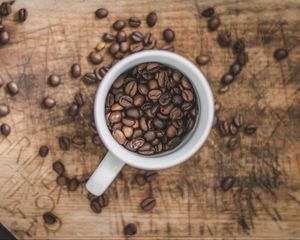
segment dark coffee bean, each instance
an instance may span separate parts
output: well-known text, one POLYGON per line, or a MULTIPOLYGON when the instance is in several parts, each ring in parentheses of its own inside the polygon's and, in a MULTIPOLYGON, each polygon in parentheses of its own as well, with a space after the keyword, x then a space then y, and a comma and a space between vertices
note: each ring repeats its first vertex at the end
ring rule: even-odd
POLYGON ((146 173, 145 171, 144 177, 147 182, 151 182, 155 180, 158 176, 158 173, 155 171, 147 171, 146 173))
POLYGON ((151 27, 155 26, 156 23, 158 18, 156 12, 152 12, 154 11, 150 12, 147 16, 146 20, 149 27, 151 27))
POLYGON ((181 86, 186 89, 192 89, 192 86, 190 82, 184 77, 182 77, 181 80, 181 86))
POLYGON ((4 136, 8 136, 9 135, 11 131, 11 128, 8 124, 4 123, 2 124, 1 125, 1 132, 4 136))
POLYGON ((177 120, 182 118, 183 117, 183 113, 179 107, 174 107, 170 113, 170 119, 173 120, 177 120))
POLYGON ((108 10, 104 8, 100 8, 96 10, 95 13, 96 17, 100 19, 104 18, 108 16, 108 10))
POLYGON ((10 111, 10 109, 8 105, 4 104, 0 104, 0 117, 3 117, 7 115, 10 111))
POLYGON ((237 137, 232 137, 228 140, 227 147, 231 150, 233 150, 237 148, 239 144, 239 141, 237 137))
POLYGON ((231 176, 226 176, 228 177, 224 177, 221 182, 220 185, 221 188, 223 192, 225 192, 231 189, 235 183, 235 177, 231 176))
POLYGON ((196 62, 200 65, 206 65, 208 62, 209 64, 210 58, 208 55, 202 55, 204 54, 197 56, 196 58, 196 62))
POLYGON ((94 73, 96 77, 96 80, 101 81, 106 74, 108 72, 109 68, 105 66, 97 68, 94 69, 94 73))
POLYGON ((139 185, 141 186, 145 185, 146 181, 143 174, 136 174, 134 178, 135 182, 139 185))
POLYGON ((69 138, 65 136, 61 136, 60 138, 59 136, 59 145, 62 150, 66 151, 70 149, 70 144, 71 142, 69 138))
POLYGON ((248 56, 247 52, 243 51, 245 52, 243 52, 237 56, 237 62, 239 65, 243 67, 244 66, 245 66, 248 61, 248 56))
POLYGON ((12 81, 7 84, 7 89, 8 93, 12 95, 16 95, 19 91, 19 87, 18 86, 15 82, 12 81))
POLYGON ((139 84, 138 87, 138 92, 143 95, 147 95, 149 91, 149 89, 147 85, 143 84, 139 84))
POLYGON ((161 46, 161 50, 169 51, 174 52, 175 50, 173 45, 171 44, 168 44, 164 45, 162 48, 161 46))
POLYGON ((119 100, 119 104, 125 108, 131 107, 133 104, 133 100, 130 96, 126 95, 122 95, 119 100))
POLYGON ((0 16, 7 16, 11 13, 12 9, 10 3, 8 2, 2 2, 0 6, 0 16))
POLYGON ((167 137, 171 138, 176 136, 177 130, 173 125, 170 125, 167 129, 166 133, 167 137))
POLYGON ((97 199, 95 199, 91 201, 90 206, 93 212, 99 214, 97 213, 101 213, 102 209, 100 204, 97 199))
POLYGON ((65 170, 65 166, 64 165, 61 161, 57 160, 59 161, 55 161, 52 166, 53 170, 59 175, 60 175, 64 174, 65 170))
POLYGON ((236 135, 238 132, 238 130, 236 126, 235 126, 232 122, 229 126, 230 133, 233 135, 236 135))
POLYGON ((28 16, 28 12, 27 9, 23 8, 21 8, 17 13, 19 23, 20 22, 25 22, 28 16))
POLYGON ((42 145, 39 150, 39 155, 42 157, 46 157, 48 155, 49 151, 49 150, 48 146, 42 145))
POLYGON ((242 127, 243 123, 244 123, 243 116, 239 114, 237 115, 233 118, 233 122, 236 127, 238 128, 242 127))
POLYGON ((149 89, 151 90, 158 89, 159 88, 157 80, 153 79, 154 80, 150 80, 148 83, 149 89))
POLYGON ((173 138, 169 141, 167 145, 168 145, 168 150, 170 150, 174 148, 179 145, 180 141, 180 138, 179 137, 175 137, 173 138))
POLYGON ((243 39, 239 39, 234 43, 233 48, 234 53, 238 54, 242 54, 240 53, 244 52, 245 48, 245 44, 243 39))
POLYGON ((215 12, 214 8, 212 7, 210 7, 202 11, 201 15, 204 17, 207 17, 208 18, 213 16, 215 12))
POLYGON ((167 93, 162 94, 160 98, 159 99, 159 103, 163 106, 167 105, 168 104, 172 101, 172 97, 170 93, 169 92, 165 92, 167 93))
POLYGON ((231 36, 229 32, 227 31, 221 31, 218 35, 218 36, 217 40, 220 46, 223 47, 230 47, 231 43, 231 36))
POLYGON ((139 148, 139 153, 145 154, 146 153, 146 155, 148 154, 146 152, 148 152, 153 150, 153 146, 149 143, 146 142, 143 146, 139 148))
POLYGON ((125 42, 127 39, 127 34, 123 31, 119 31, 116 36, 116 39, 118 43, 125 42))
POLYGON ((227 85, 233 82, 234 78, 233 75, 232 75, 228 73, 224 75, 221 80, 222 84, 227 85))
POLYGON ((255 133, 257 129, 256 125, 254 124, 249 124, 245 127, 244 131, 245 133, 250 135, 251 134, 255 133))
POLYGON ((142 148, 138 150, 138 153, 144 155, 153 155, 155 152, 154 148, 147 150, 142 150, 143 146, 142 148))
MULTIPOLYGON (((174 95, 172 99, 172 103, 175 105, 181 105, 183 102, 183 100, 181 96, 179 95, 174 95)), ((161 105, 163 105, 162 103, 161 105)))
POLYGON ((126 110, 126 114, 129 118, 130 117, 134 119, 138 119, 140 116, 140 112, 137 108, 131 107, 133 108, 130 108, 126 110))
POLYGON ((43 100, 43 104, 45 108, 49 109, 53 108, 56 104, 56 101, 53 99, 49 97, 45 97, 43 100))
POLYGON ((5 30, 1 30, 0 33, 0 44, 3 45, 7 44, 9 42, 10 38, 9 33, 5 30))
POLYGON ((57 217, 51 212, 47 212, 43 214, 43 219, 45 223, 45 224, 52 225, 56 223, 57 221, 57 217))
POLYGON ((167 115, 170 114, 171 110, 175 107, 174 106, 171 102, 170 104, 163 106, 160 107, 160 111, 163 115, 167 115))
POLYGON ((135 101, 133 102, 135 106, 142 106, 145 101, 145 97, 139 94, 135 95, 133 100, 135 101))
POLYGON ((79 186, 80 183, 79 182, 76 178, 73 178, 68 181, 68 186, 67 186, 69 191, 76 191, 79 186))
POLYGON ((144 37, 142 33, 138 31, 135 31, 130 34, 130 39, 131 39, 133 43, 138 43, 143 41, 143 37, 144 37))
POLYGON ((102 38, 104 42, 113 42, 115 40, 115 36, 111 33, 107 33, 109 32, 105 33, 104 34, 102 38))
POLYGON ((159 90, 151 90, 150 92, 149 90, 148 97, 149 99, 153 101, 155 100, 159 100, 161 96, 162 92, 159 90))
POLYGON ((131 236, 136 234, 137 232, 137 228, 135 224, 131 223, 129 224, 127 224, 124 228, 123 232, 125 236, 131 236))
POLYGON ((153 124, 155 128, 159 129, 163 129, 165 127, 165 123, 161 120, 157 118, 156 117, 153 121, 153 124))
POLYGON ((78 91, 75 95, 74 97, 75 101, 78 106, 81 106, 85 104, 87 100, 86 98, 86 94, 82 91, 78 91))
POLYGON ((72 140, 73 146, 76 148, 83 148, 85 145, 85 141, 84 137, 80 136, 75 136, 72 140))
POLYGON ((73 64, 71 68, 71 74, 73 78, 78 78, 81 74, 81 68, 79 64, 73 64))
POLYGON ((163 37, 165 41, 169 43, 170 42, 174 41, 175 37, 175 33, 172 29, 168 28, 164 30, 163 33, 163 37))
POLYGON ((124 82, 124 75, 123 77, 122 75, 118 77, 113 84, 114 89, 115 88, 119 88, 123 86, 124 82))
POLYGON ((89 60, 90 60, 92 64, 96 65, 101 63, 103 60, 103 58, 100 53, 96 52, 91 52, 89 55, 89 60))
POLYGON ((221 122, 220 122, 219 126, 219 130, 222 136, 225 136, 229 134, 229 125, 227 121, 223 121, 221 122))
POLYGON ((113 25, 113 29, 117 31, 118 31, 124 28, 126 25, 125 21, 121 20, 118 20, 114 22, 113 25))
POLYGON ((144 145, 145 141, 143 138, 137 137, 139 138, 135 138, 130 141, 126 144, 126 148, 130 150, 131 151, 136 151, 141 147, 144 145))
POLYGON ((127 53, 129 51, 130 45, 128 42, 121 42, 119 46, 120 46, 120 49, 119 50, 123 53, 127 53))
POLYGON ((120 49, 120 45, 117 43, 112 43, 109 49, 109 52, 113 55, 115 55, 120 49))
POLYGON ((194 100, 194 96, 192 91, 188 90, 183 90, 182 95, 182 96, 185 101, 190 102, 194 100))
POLYGON ((193 104, 190 102, 186 102, 184 103, 183 103, 181 107, 184 112, 189 111, 191 108, 192 110, 193 104))
POLYGON ((87 85, 91 85, 97 83, 97 79, 95 74, 93 73, 86 73, 83 77, 83 79, 82 77, 84 83, 87 85))
POLYGON ((61 82, 61 80, 59 76, 55 74, 51 74, 48 78, 48 83, 49 85, 54 87, 58 86, 61 82))
POLYGON ((274 54, 274 58, 279 61, 287 57, 288 55, 288 50, 284 48, 279 48, 275 50, 274 54))
POLYGON ((68 114, 73 117, 77 116, 79 112, 79 108, 78 105, 73 103, 69 108, 68 110, 68 114))
POLYGON ((231 65, 230 69, 230 73, 233 77, 234 76, 238 75, 241 71, 242 68, 241 67, 238 63, 235 63, 231 65))
POLYGON ((102 142, 98 134, 95 134, 92 138, 92 140, 93 144, 98 145, 102 145, 102 142))
POLYGON ((132 97, 135 95, 136 95, 137 91, 137 83, 135 81, 131 81, 127 83, 125 87, 125 89, 124 89, 126 94, 132 97))
POLYGON ((98 197, 98 201, 102 209, 103 208, 105 207, 108 206, 109 202, 109 199, 107 194, 102 194, 102 195, 98 197))
POLYGON ((143 44, 146 46, 150 45, 151 44, 155 41, 154 37, 152 33, 148 33, 144 36, 143 40, 143 44))
POLYGON ((208 21, 208 27, 209 31, 213 31, 217 30, 221 23, 220 18, 216 16, 211 17, 208 21))
POLYGON ((143 132, 141 129, 135 129, 133 133, 132 138, 138 138, 142 136, 143 132))
POLYGON ((68 184, 68 180, 65 176, 61 175, 59 175, 58 177, 57 175, 56 182, 58 186, 64 186, 68 184))
POLYGON ((143 50, 143 48, 144 48, 142 43, 140 42, 141 43, 131 44, 130 47, 130 52, 133 53, 138 52, 143 50))
POLYGON ((150 142, 155 139, 156 135, 154 131, 148 131, 144 133, 144 137, 147 142, 150 142))
POLYGON ((131 27, 135 27, 135 28, 140 26, 141 24, 141 20, 139 18, 135 17, 130 17, 128 20, 128 25, 131 27))
POLYGON ((116 130, 112 132, 112 134, 115 139, 118 143, 123 145, 126 141, 126 138, 124 134, 121 130, 116 130))
POLYGON ((112 112, 109 117, 110 124, 111 122, 112 124, 115 123, 120 122, 122 119, 122 113, 119 111, 114 111, 116 112, 112 112))
POLYGON ((154 198, 150 197, 145 199, 141 202, 140 206, 142 209, 142 210, 146 212, 151 210, 155 207, 156 203, 156 200, 154 198))

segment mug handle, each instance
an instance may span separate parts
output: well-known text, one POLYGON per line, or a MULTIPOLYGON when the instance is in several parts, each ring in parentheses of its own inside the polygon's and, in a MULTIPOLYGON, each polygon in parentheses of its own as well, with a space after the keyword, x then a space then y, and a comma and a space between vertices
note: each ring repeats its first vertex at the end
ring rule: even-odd
POLYGON ((88 191, 97 196, 99 196, 104 193, 104 192, 109 186, 116 177, 122 168, 125 164, 124 162, 119 159, 109 152, 108 152, 103 159, 100 164, 96 169, 86 184, 86 187, 88 191))

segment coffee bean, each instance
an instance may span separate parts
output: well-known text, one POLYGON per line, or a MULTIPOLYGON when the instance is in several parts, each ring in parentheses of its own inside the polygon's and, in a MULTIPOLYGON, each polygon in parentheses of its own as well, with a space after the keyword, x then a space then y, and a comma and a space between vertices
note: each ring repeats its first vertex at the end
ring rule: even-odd
POLYGON ((124 126, 122 127, 122 131, 126 138, 131 138, 133 134, 133 128, 132 127, 124 126))
POLYGON ((93 73, 87 73, 82 77, 84 78, 82 78, 85 84, 87 85, 91 85, 97 83, 97 79, 95 74, 93 73))
POLYGON ((155 180, 158 176, 158 173, 155 171, 147 171, 146 173, 145 171, 144 177, 147 182, 151 182, 155 180))
POLYGON ((143 50, 143 48, 144 48, 142 43, 140 42, 141 43, 131 44, 130 47, 130 52, 133 53, 138 52, 143 50))
POLYGON ((208 21, 208 27, 209 31, 213 31, 217 30, 221 23, 220 18, 216 16, 211 17, 208 21))
POLYGON ((152 33, 148 33, 144 36, 143 41, 144 46, 146 46, 150 45, 155 41, 154 37, 152 33))
POLYGON ((116 39, 118 43, 125 42, 127 39, 127 34, 123 31, 119 31, 116 36, 116 39))
POLYGON ((174 107, 170 113, 170 119, 173 120, 177 120, 182 118, 183 117, 183 113, 179 107, 174 107))
POLYGON ((98 134, 95 134, 92 138, 92 140, 93 144, 98 145, 102 145, 102 142, 98 134))
POLYGON ((245 44, 243 39, 239 39, 234 43, 233 48, 234 53, 238 54, 242 54, 240 53, 244 52, 245 48, 245 44))
POLYGON ((69 108, 68 110, 68 114, 73 117, 77 116, 79 112, 79 108, 78 105, 73 103, 69 108))
POLYGON ((82 106, 86 103, 87 99, 86 100, 86 95, 83 91, 79 91, 75 94, 74 99, 75 101, 78 106, 82 106))
POLYGON ((227 92, 229 89, 228 85, 227 85, 225 86, 224 86, 218 89, 218 92, 222 94, 223 93, 227 92))
POLYGON ((131 81, 127 83, 125 87, 125 93, 130 96, 133 97, 137 92, 137 83, 135 81, 131 81))
POLYGON ((65 136, 61 136, 60 138, 59 136, 59 145, 62 150, 66 151, 70 149, 70 144, 71 142, 69 138, 65 136))
POLYGON ((172 101, 172 97, 170 93, 169 92, 165 92, 167 93, 162 94, 159 99, 159 103, 163 106, 167 105, 172 101))
POLYGON ((230 133, 233 135, 236 135, 238 132, 238 130, 236 126, 235 126, 232 122, 229 126, 230 133))
POLYGON ((133 108, 130 108, 126 110, 126 114, 129 118, 130 117, 134 119, 138 119, 140 116, 140 112, 137 108, 131 107, 133 108))
POLYGON ((161 120, 157 118, 156 117, 153 121, 153 124, 155 128, 159 129, 163 129, 165 127, 165 123, 161 120))
POLYGON ((208 18, 213 16, 215 12, 214 8, 212 7, 210 7, 202 11, 201 15, 204 17, 207 17, 208 18))
POLYGON ((154 131, 148 131, 144 133, 144 137, 147 142, 150 142, 155 139, 156 135, 154 131))
POLYGON ((143 138, 139 137, 137 138, 135 138, 130 141, 126 144, 126 148, 130 150, 131 151, 137 151, 140 147, 144 145, 145 141, 143 138))
POLYGON ((101 213, 102 209, 100 204, 97 199, 95 199, 91 201, 90 206, 93 212, 98 214, 101 213))
POLYGON ((171 138, 175 136, 176 136, 177 130, 174 126, 175 125, 170 125, 167 129, 166 133, 167 137, 171 138))
POLYGON ((55 74, 51 74, 48 78, 48 83, 49 85, 54 87, 58 86, 61 82, 61 80, 59 76, 55 74))
POLYGON ((167 115, 170 114, 171 110, 175 107, 174 106, 171 102, 170 104, 163 106, 160 107, 160 111, 163 115, 167 115))
POLYGON ((72 139, 72 143, 75 148, 83 148, 85 145, 85 138, 81 136, 76 136, 72 139))
POLYGON ((106 74, 108 72, 109 68, 105 66, 97 68, 94 69, 94 73, 96 77, 96 80, 101 81, 106 74))
POLYGON ((231 71, 229 71, 232 76, 234 76, 238 75, 241 71, 241 66, 237 63, 235 63, 231 65, 230 70, 231 71))
POLYGON ((121 104, 116 103, 112 105, 111 108, 112 111, 118 111, 123 110, 123 106, 119 105, 121 104))
POLYGON ((65 176, 61 175, 59 175, 58 177, 57 175, 56 182, 58 186, 64 186, 68 184, 68 180, 65 176))
POLYGON ((218 35, 218 36, 217 40, 220 46, 223 47, 230 47, 231 43, 231 36, 229 32, 227 31, 221 31, 218 35))
POLYGON ((73 64, 71 67, 71 74, 73 78, 78 78, 81 74, 81 68, 79 64, 73 64))
POLYGON ((121 130, 114 130, 112 134, 115 139, 118 143, 123 145, 126 141, 126 138, 124 134, 121 130))
POLYGON ((0 16, 7 16, 11 13, 12 9, 10 4, 8 3, 10 2, 2 2, 0 6, 0 16))
POLYGON ((143 211, 147 212, 151 210, 155 207, 156 204, 156 200, 154 198, 150 197, 149 197, 145 199, 141 202, 140 207, 141 207, 143 211))
POLYGON ((9 33, 5 30, 1 30, 0 33, 0 44, 3 45, 7 44, 9 42, 10 38, 9 33))
POLYGON ((100 51, 104 49, 106 45, 105 42, 100 42, 96 45, 95 49, 96 51, 100 51))
POLYGON ((185 101, 190 102, 194 100, 194 96, 192 91, 188 90, 183 90, 182 95, 182 96, 185 101))
MULTIPOLYGON (((45 108, 49 109, 53 108, 56 104, 56 102, 53 98, 47 97, 46 96, 43 100, 43 104, 45 108)), ((1 112, 0 114, 1 116, 1 112)))
POLYGON ((182 77, 181 80, 181 86, 186 89, 191 89, 192 87, 191 83, 184 77, 182 77))
POLYGON ((102 38, 104 42, 113 42, 115 40, 115 36, 111 33, 107 33, 109 32, 105 33, 104 34, 102 38))
POLYGON ((138 94, 136 95, 135 95, 133 100, 134 100, 133 104, 136 106, 142 106, 142 105, 145 101, 145 97, 139 94, 138 94))
POLYGON ((142 136, 143 132, 141 129, 135 129, 133 133, 132 138, 138 138, 142 136))
POLYGON ((5 104, 0 104, 0 117, 3 117, 7 115, 8 113, 9 115, 10 110, 9 106, 5 104))
POLYGON ((146 181, 144 177, 144 175, 140 174, 136 174, 134 178, 135 182, 139 185, 141 186, 145 185, 146 181))
POLYGON ((19 22, 25 22, 28 16, 28 12, 27 9, 23 8, 22 8, 18 10, 17 15, 18 18, 17 18, 19 22))
POLYGON ((9 135, 11 131, 11 127, 7 124, 6 123, 2 123, 0 129, 1 127, 1 132, 4 136, 8 136, 9 135))
POLYGON ((56 223, 57 221, 57 217, 51 212, 47 212, 43 214, 43 219, 45 223, 45 224, 52 225, 56 223))
POLYGON ((237 148, 239 144, 239 141, 237 137, 232 137, 228 140, 227 147, 231 150, 233 150, 237 148))
POLYGON ((63 163, 59 160, 57 161, 55 161, 52 165, 53 170, 59 175, 63 175, 65 171, 65 167, 63 163))
POLYGON ((164 45, 162 48, 161 46, 161 50, 169 51, 174 52, 175 50, 173 45, 171 44, 168 44, 164 45))
POLYGON ((131 236, 136 234, 137 233, 137 229, 135 224, 131 223, 129 224, 127 224, 124 228, 123 232, 125 236, 131 236))
POLYGON ((16 95, 19 91, 19 87, 18 86, 15 82, 12 81, 7 84, 7 89, 8 93, 12 95, 16 95))
POLYGON ((140 118, 139 122, 140 128, 144 131, 148 131, 148 125, 147 125, 145 117, 141 117, 143 118, 140 118))
POLYGON ((279 61, 287 57, 288 55, 288 50, 284 48, 279 48, 275 50, 274 54, 274 58, 279 61))
POLYGON ((143 95, 148 95, 149 89, 147 85, 143 84, 139 84, 138 87, 138 92, 143 95))
POLYGON ((149 27, 151 27, 155 26, 156 23, 158 18, 156 12, 152 12, 154 11, 150 12, 147 16, 146 20, 149 27))
POLYGON ((103 58, 100 53, 96 52, 91 52, 89 55, 89 60, 90 60, 92 64, 96 65, 101 63, 103 60, 103 58))
POLYGON ((248 61, 248 56, 247 52, 243 51, 245 52, 243 52, 237 56, 237 62, 241 67, 245 66, 248 61))
POLYGON ((244 131, 245 133, 250 135, 251 134, 255 133, 257 129, 256 125, 254 124, 249 124, 245 127, 244 131))
POLYGON ((75 178, 73 178, 69 180, 68 183, 67 187, 69 191, 76 191, 79 186, 79 181, 75 178))
POLYGON ((39 155, 42 157, 46 157, 48 155, 49 151, 49 150, 48 146, 44 145, 42 145, 39 150, 39 155))
POLYGON ((169 43, 170 42, 174 41, 175 37, 175 33, 172 29, 168 28, 164 30, 163 33, 163 37, 165 41, 169 43))
POLYGON ((186 103, 183 103, 181 107, 184 112, 188 111, 193 107, 193 103, 189 102, 184 102, 186 103))
POLYGON ((98 197, 98 201, 102 209, 103 208, 105 207, 108 206, 109 202, 109 199, 107 194, 102 194, 102 195, 98 197))
POLYGON ((119 100, 119 104, 125 108, 131 107, 133 104, 133 100, 130 96, 124 95, 122 95, 119 100))
POLYGON ((141 25, 141 20, 139 18, 135 17, 130 17, 128 20, 128 25, 131 27, 137 28, 138 27, 141 25))
POLYGON ((122 42, 119 44, 120 48, 119 50, 123 53, 127 53, 129 50, 130 46, 128 42, 122 42))
POLYGON ((220 185, 221 188, 223 192, 225 192, 231 189, 235 183, 235 177, 231 176, 226 176, 228 177, 224 177, 221 182, 220 185))
POLYGON ((227 85, 233 82, 234 78, 233 75, 232 75, 228 73, 226 73, 222 78, 221 80, 222 84, 227 85))
POLYGON ((235 116, 233 120, 234 125, 238 128, 242 127, 243 123, 244 123, 243 116, 239 114, 235 116))
POLYGON ((133 43, 139 43, 143 41, 143 37, 144 37, 142 33, 138 31, 135 31, 130 34, 130 38, 133 43))
POLYGON ((111 122, 112 124, 115 123, 120 122, 122 118, 122 113, 119 111, 114 111, 116 112, 112 112, 109 117, 110 124, 111 122))
POLYGON ((206 65, 208 62, 209 64, 210 58, 208 55, 202 55, 204 54, 197 56, 196 58, 196 62, 200 65, 206 65))
POLYGON ((108 10, 104 8, 100 8, 96 10, 95 13, 96 17, 100 19, 104 18, 108 16, 108 10))
POLYGON ((109 52, 113 55, 115 55, 120 49, 120 45, 117 43, 112 43, 109 49, 109 52))
POLYGON ((113 25, 113 29, 117 31, 118 31, 124 28, 126 25, 125 21, 121 20, 118 20, 114 22, 113 25))
POLYGON ((222 136, 225 136, 229 134, 229 123, 227 121, 223 121, 221 122, 220 122, 219 126, 219 130, 222 136))
MULTIPOLYGON (((172 99, 172 103, 175 105, 181 105, 183 101, 183 98, 179 95, 174 95, 172 99)), ((163 105, 162 103, 161 105, 163 105)))
POLYGON ((151 90, 150 92, 149 90, 148 97, 149 99, 153 101, 155 100, 159 100, 161 96, 162 92, 159 90, 151 90))

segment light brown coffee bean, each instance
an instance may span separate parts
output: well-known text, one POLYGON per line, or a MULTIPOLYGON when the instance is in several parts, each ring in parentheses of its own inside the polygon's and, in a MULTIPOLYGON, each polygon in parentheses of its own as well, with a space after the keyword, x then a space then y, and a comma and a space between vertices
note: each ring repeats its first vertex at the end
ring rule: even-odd
POLYGON ((116 103, 112 105, 111 108, 112 111, 119 111, 123 110, 123 106, 119 105, 121 104, 116 103))
POLYGON ((147 85, 145 84, 139 84, 138 87, 138 92, 143 95, 147 95, 149 91, 149 89, 147 85))
POLYGON ((139 137, 140 138, 135 138, 130 141, 126 144, 126 148, 132 151, 136 151, 141 147, 144 145, 145 141, 144 139, 139 137))
POLYGON ((124 126, 122 128, 122 132, 123 132, 126 138, 131 138, 133 134, 133 128, 132 127, 124 126))
POLYGON ((141 119, 140 117, 139 124, 140 128, 144 131, 148 131, 148 127, 146 121, 144 117, 142 117, 141 119))
POLYGON ((154 198, 150 197, 145 199, 141 202, 140 207, 141 207, 143 211, 147 212, 152 210, 155 206, 156 204, 156 200, 154 198))
POLYGON ((176 136, 177 130, 173 125, 170 125, 167 129, 166 133, 169 138, 173 138, 172 137, 176 136))
POLYGON ((135 81, 131 81, 127 83, 125 89, 125 93, 130 96, 133 97, 137 92, 137 83, 135 81))
POLYGON ((138 94, 134 96, 133 100, 133 104, 138 107, 138 106, 142 106, 142 105, 145 101, 145 97, 142 95, 138 94))
POLYGON ((110 124, 111 123, 116 123, 121 121, 122 119, 122 113, 119 111, 114 111, 116 112, 112 112, 109 117, 110 124))
POLYGON ((156 138, 156 135, 154 131, 148 131, 144 133, 144 137, 147 142, 150 142, 156 138))
POLYGON ((119 88, 123 86, 124 82, 124 76, 122 75, 118 77, 113 84, 114 89, 115 88, 119 88))
POLYGON ((150 92, 149 90, 148 97, 149 99, 154 100, 159 100, 159 99, 161 96, 162 92, 159 90, 151 90, 150 92))
POLYGON ((138 119, 140 116, 140 112, 137 108, 131 107, 133 108, 130 108, 126 110, 126 114, 129 118, 130 117, 134 119, 138 119))
POLYGON ((116 130, 112 132, 112 134, 115 139, 118 143, 123 145, 126 141, 126 138, 124 134, 121 130, 116 130))
POLYGON ((169 115, 171 111, 174 107, 175 106, 171 103, 160 107, 160 112, 164 115, 169 115))
POLYGON ((141 129, 134 129, 133 133, 132 138, 138 138, 142 136, 143 132, 141 129))
POLYGON ((190 102, 194 100, 194 96, 192 91, 188 90, 183 90, 182 95, 182 96, 185 101, 190 102))
POLYGON ((130 127, 134 125, 136 121, 134 119, 128 118, 123 118, 122 121, 123 124, 129 127, 130 127))

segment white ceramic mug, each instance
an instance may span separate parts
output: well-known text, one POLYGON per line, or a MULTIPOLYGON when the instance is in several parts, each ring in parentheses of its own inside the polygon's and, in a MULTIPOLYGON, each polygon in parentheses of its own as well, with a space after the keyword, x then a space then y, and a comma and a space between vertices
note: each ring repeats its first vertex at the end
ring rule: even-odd
POLYGON ((94 117, 96 126, 99 134, 104 144, 109 151, 99 165, 86 184, 88 191, 95 195, 101 195, 108 187, 116 177, 119 172, 125 164, 138 168, 148 170, 162 169, 171 167, 183 162, 189 158, 203 145, 209 134, 212 126, 214 113, 214 102, 212 93, 209 85, 206 79, 200 71, 192 62, 177 54, 165 51, 157 50, 149 50, 140 52, 129 56, 125 58, 112 67, 103 79, 97 90, 94 106, 94 117), (199 113, 193 128, 175 149, 158 154, 146 156, 129 151, 115 140, 112 135, 106 124, 105 113, 105 104, 107 95, 113 83, 117 78, 121 74, 127 70, 141 63, 147 62, 158 62, 178 70, 186 76, 192 84, 197 97, 199 113))

